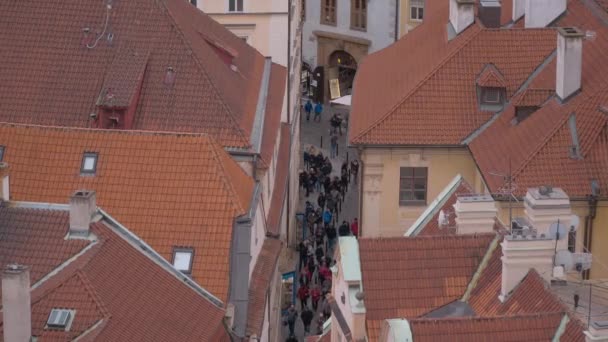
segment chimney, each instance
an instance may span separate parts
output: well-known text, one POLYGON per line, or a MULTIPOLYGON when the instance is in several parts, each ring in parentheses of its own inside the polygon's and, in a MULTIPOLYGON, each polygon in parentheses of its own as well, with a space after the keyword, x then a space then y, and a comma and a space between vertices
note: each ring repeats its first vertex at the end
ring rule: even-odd
POLYGON ((608 341, 608 321, 592 321, 589 326, 587 331, 584 331, 585 339, 586 342, 608 341))
POLYGON ((462 235, 466 234, 485 233, 490 233, 494 231, 494 227, 497 210, 493 198, 489 195, 476 195, 472 196, 462 196, 457 198, 457 202, 454 206, 456 216, 457 234, 462 235))
POLYGON ((560 15, 566 11, 567 5, 567 0, 526 0, 525 5, 525 28, 541 28, 547 26, 557 19, 560 15))
POLYGON ((96 195, 95 191, 85 190, 78 190, 70 197, 69 219, 70 223, 69 232, 70 236, 75 237, 86 237, 89 235, 89 231, 93 216, 96 211, 96 195))
POLYGON ((581 88, 582 68, 582 43, 584 35, 582 31, 574 27, 566 27, 562 28, 558 28, 557 45, 556 92, 560 99, 565 100, 581 88))
POLYGON ((0 200, 5 201, 9 201, 10 199, 9 184, 9 168, 8 164, 4 162, 0 162, 0 200))
MULTIPOLYGON (((569 198, 565 192, 560 188, 553 188, 549 186, 544 186, 537 188, 529 188, 524 199, 524 210, 527 220, 539 236, 542 235, 548 236, 551 224, 555 223, 559 220, 560 224, 564 224, 568 229, 572 218, 572 213, 569 198)), ((558 242, 557 249, 562 250, 567 249, 567 236, 562 236, 558 242)))
POLYGON ((474 6, 475 0, 450 0, 449 17, 450 23, 456 35, 457 35, 463 31, 474 22, 474 6))
POLYGON ((525 11, 526 4, 527 0, 513 0, 512 5, 512 21, 514 22, 518 20, 524 15, 525 11))
POLYGON ((500 21, 501 17, 501 3, 496 0, 480 0, 478 10, 478 15, 480 20, 486 28, 499 28, 501 25, 500 21))
POLYGON ((25 266, 14 264, 10 264, 4 269, 2 277, 2 311, 3 313, 4 341, 17 342, 29 342, 31 337, 31 308, 30 285, 30 275, 29 268, 25 266))

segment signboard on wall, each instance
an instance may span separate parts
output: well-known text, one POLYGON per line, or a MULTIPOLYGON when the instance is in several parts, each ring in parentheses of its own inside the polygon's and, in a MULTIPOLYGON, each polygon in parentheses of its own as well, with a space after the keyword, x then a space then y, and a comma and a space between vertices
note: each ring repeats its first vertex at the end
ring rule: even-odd
POLYGON ((340 88, 339 79, 335 78, 329 80, 330 88, 330 96, 332 100, 340 97, 340 88))

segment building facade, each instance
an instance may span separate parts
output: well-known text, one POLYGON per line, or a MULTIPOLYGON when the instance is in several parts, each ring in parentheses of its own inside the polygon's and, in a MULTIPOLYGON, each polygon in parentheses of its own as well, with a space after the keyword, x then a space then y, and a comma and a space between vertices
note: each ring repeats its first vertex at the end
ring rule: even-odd
POLYGON ((396 0, 379 1, 359 0, 309 0, 304 3, 304 25, 302 41, 302 50, 304 66, 312 72, 313 78, 310 83, 312 95, 318 100, 339 97, 335 91, 332 95, 329 89, 330 80, 339 79, 340 96, 350 94, 354 77, 358 66, 365 56, 381 49, 393 43, 398 36, 398 4, 396 0))
POLYGON ((424 14, 425 0, 400 0, 399 5, 399 31, 398 33, 400 38, 415 28, 423 22, 424 18, 424 14))

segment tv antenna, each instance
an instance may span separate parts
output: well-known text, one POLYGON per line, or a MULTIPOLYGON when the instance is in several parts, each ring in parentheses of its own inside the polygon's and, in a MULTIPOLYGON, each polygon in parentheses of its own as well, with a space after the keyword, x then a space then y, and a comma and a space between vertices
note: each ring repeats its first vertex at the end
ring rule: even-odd
POLYGON ((514 195, 515 190, 516 192, 517 187, 512 174, 512 169, 511 160, 509 157, 509 164, 508 173, 504 174, 496 172, 489 172, 490 175, 504 178, 503 179, 503 186, 500 187, 496 193, 492 193, 492 195, 508 196, 509 202, 509 232, 513 233, 512 232, 512 219, 513 221, 512 212, 512 201, 514 200, 517 202, 519 202, 517 198, 514 195))

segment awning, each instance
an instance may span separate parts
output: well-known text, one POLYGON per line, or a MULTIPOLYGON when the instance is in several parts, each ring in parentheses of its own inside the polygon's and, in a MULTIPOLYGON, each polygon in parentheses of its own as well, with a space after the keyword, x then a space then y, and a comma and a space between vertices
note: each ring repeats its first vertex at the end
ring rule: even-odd
POLYGON ((337 104, 347 106, 351 106, 351 95, 345 95, 347 96, 343 96, 330 101, 331 104, 337 104))

